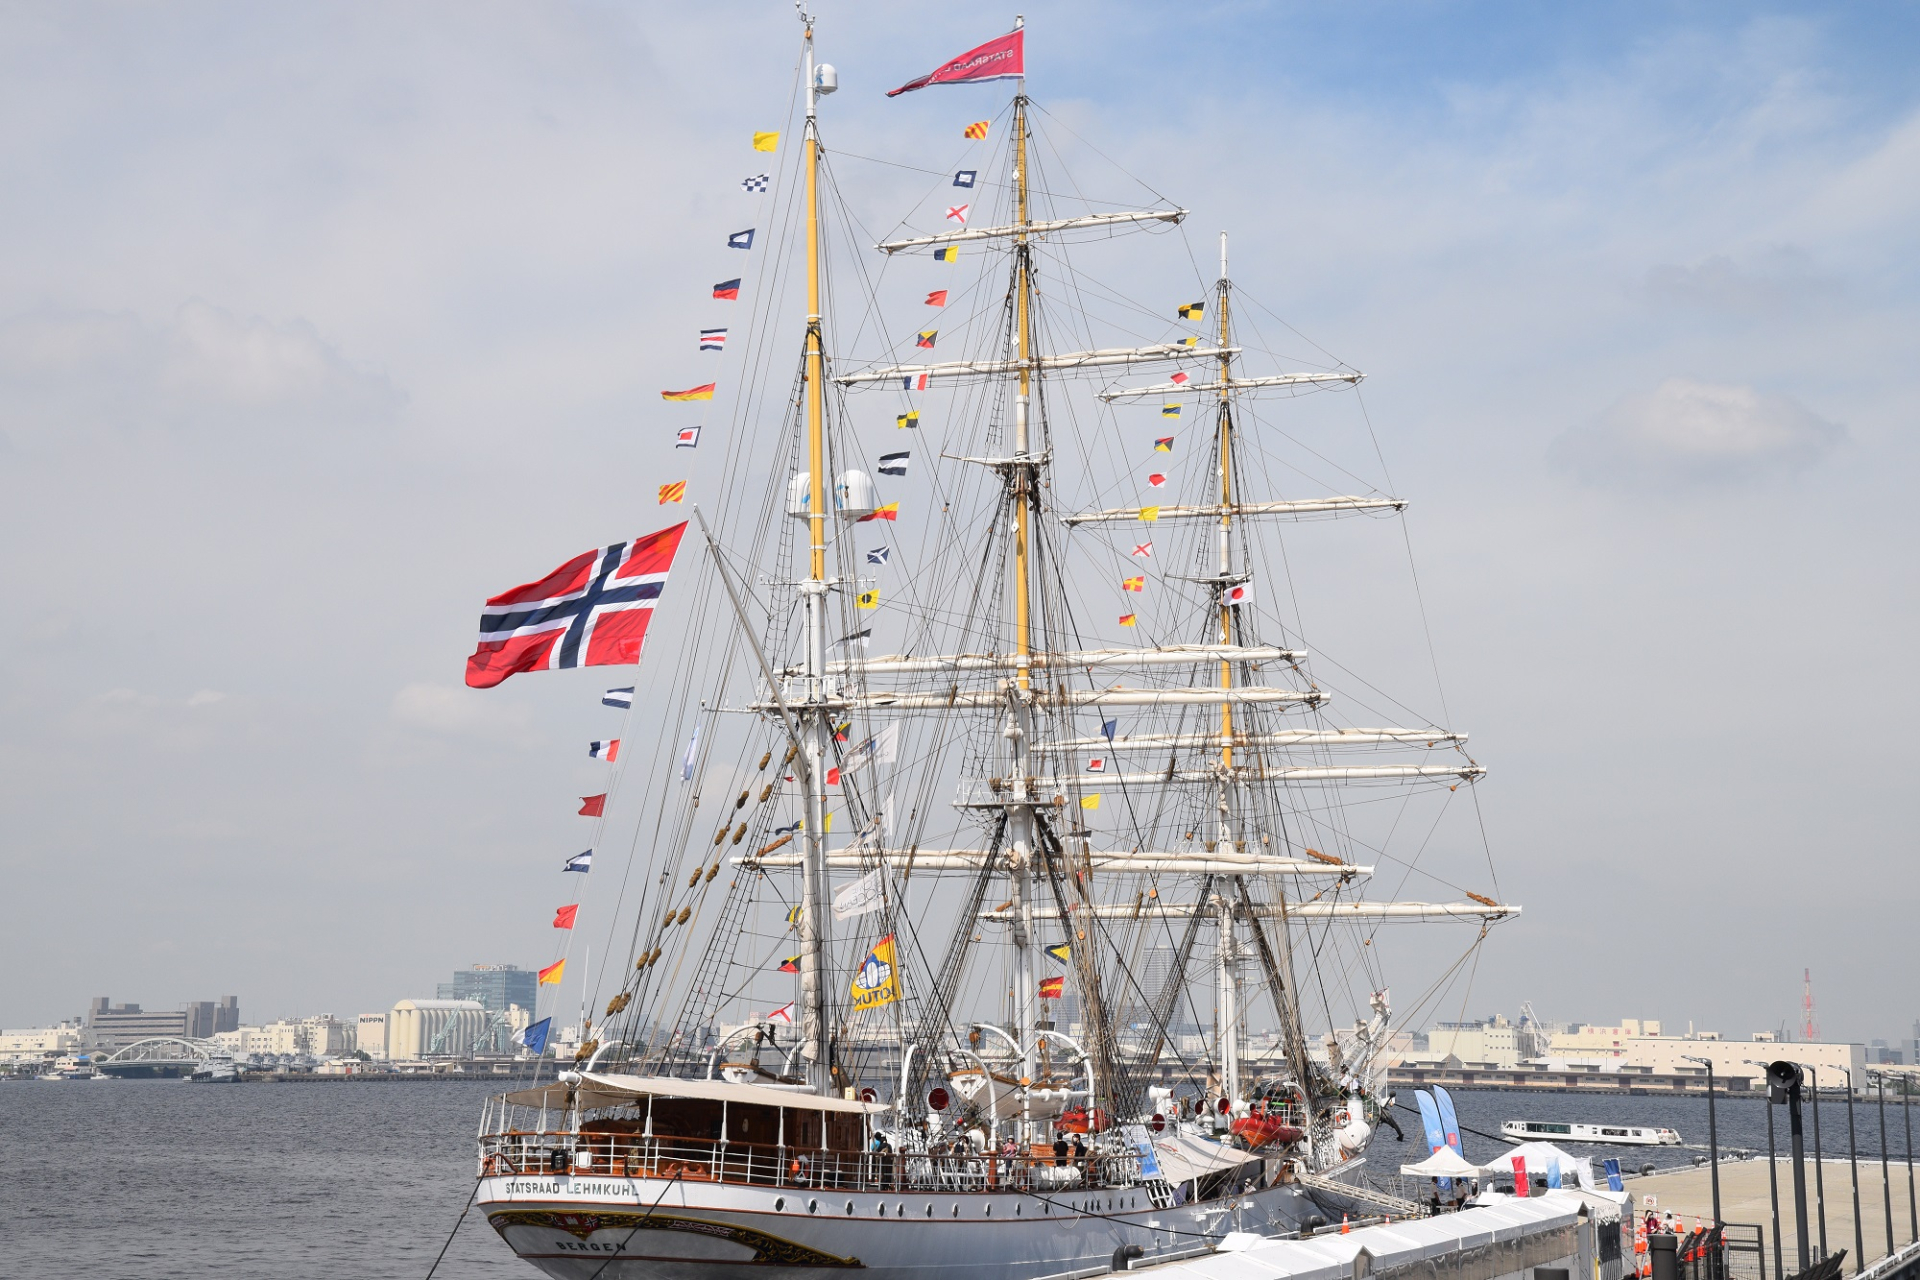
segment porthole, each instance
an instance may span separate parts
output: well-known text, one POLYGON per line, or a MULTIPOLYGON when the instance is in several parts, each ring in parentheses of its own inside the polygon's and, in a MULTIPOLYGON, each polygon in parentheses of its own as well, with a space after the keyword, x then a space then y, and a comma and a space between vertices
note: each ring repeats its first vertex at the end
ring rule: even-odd
POLYGON ((814 1213, 818 1211, 818 1200, 809 1200, 808 1205, 808 1213, 814 1213))
POLYGON ((960 1205, 956 1202, 952 1207, 952 1216, 956 1218, 959 1216, 960 1205))
POLYGON ((930 1202, 926 1206, 926 1216, 930 1219, 933 1215, 933 1207, 930 1202))
POLYGON ((895 1213, 898 1218, 904 1218, 904 1203, 896 1203, 895 1213))
POLYGON ((985 1204, 983 1212, 984 1216, 991 1217, 992 1206, 992 1202, 988 1200, 985 1204))
POLYGON ((848 1201, 845 1206, 845 1211, 848 1216, 853 1216, 855 1212, 854 1202, 848 1201))
POLYGON ((1043 1214, 1050 1215, 1051 1207, 1050 1202, 1043 1202, 1043 1214))
POLYGON ((784 1197, 777 1197, 774 1203, 774 1210, 778 1212, 784 1209, 785 1202, 784 1197))
POLYGON ((1016 1216, 1023 1216, 1023 1205, 1019 1204, 1016 1204, 1016 1216))

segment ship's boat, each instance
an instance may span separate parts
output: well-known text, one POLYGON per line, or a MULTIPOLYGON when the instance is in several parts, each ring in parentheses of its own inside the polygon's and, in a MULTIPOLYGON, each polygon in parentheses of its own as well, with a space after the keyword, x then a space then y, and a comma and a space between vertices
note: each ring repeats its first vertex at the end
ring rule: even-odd
MULTIPOLYGON (((726 485, 686 526, 673 588, 654 599, 654 659, 621 690, 627 755, 593 809, 599 873, 629 843, 635 860, 604 896, 581 890, 581 913, 616 910, 629 955, 600 969, 575 1057, 533 1085, 489 1100, 480 1129, 477 1207, 513 1250, 552 1276, 716 1280, 849 1269, 892 1280, 1008 1280, 1083 1274, 1206 1250, 1233 1232, 1275 1235, 1338 1219, 1360 1187, 1393 1022, 1374 935, 1395 922, 1466 923, 1474 946, 1517 908, 1489 896, 1405 901, 1369 896, 1373 857, 1399 858, 1396 881, 1439 874, 1442 852, 1423 853, 1451 811, 1464 847, 1480 837, 1462 798, 1484 775, 1459 732, 1414 717, 1400 728, 1344 724, 1299 635, 1279 532, 1307 521, 1398 517, 1406 503, 1377 484, 1301 492, 1328 469, 1272 417, 1271 402, 1355 390, 1362 374, 1331 358, 1291 365, 1235 323, 1244 310, 1220 239, 1218 277, 1176 305, 1131 299, 1144 236, 1181 236, 1186 211, 1150 193, 1138 209, 1079 195, 1022 77, 1022 28, 954 62, 956 77, 1011 80, 1004 111, 974 124, 924 209, 881 242, 872 272, 820 128, 821 101, 839 85, 805 18, 797 75, 799 146, 762 134, 757 230, 732 239, 769 263, 759 287, 728 281, 732 410, 679 437, 720 456, 726 485), (632 840, 599 837, 640 776, 632 840), (914 315, 903 321, 876 281, 902 275, 914 315)), ((1457 963, 1420 984, 1441 991, 1472 966, 1457 963)), ((1364 1203, 1422 1212, 1373 1188, 1364 1203)))

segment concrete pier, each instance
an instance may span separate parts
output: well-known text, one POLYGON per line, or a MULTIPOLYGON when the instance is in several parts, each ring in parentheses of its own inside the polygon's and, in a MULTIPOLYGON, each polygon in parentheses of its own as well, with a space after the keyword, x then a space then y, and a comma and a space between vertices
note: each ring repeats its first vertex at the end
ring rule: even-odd
MULTIPOLYGON (((1828 1157, 1823 1163, 1828 1251, 1848 1251, 1847 1275, 1852 1276, 1855 1261, 1868 1265, 1887 1255, 1886 1213, 1880 1161, 1877 1157, 1859 1160, 1860 1209, 1866 1257, 1856 1260, 1850 1170, 1847 1160, 1828 1157)), ((1772 1217, 1766 1159, 1722 1163, 1720 1170, 1722 1209, 1726 1222, 1761 1225, 1765 1234, 1765 1251, 1769 1276, 1773 1267, 1772 1217)), ((1642 1206, 1650 1195, 1657 1201, 1657 1212, 1675 1212, 1690 1228, 1696 1215, 1703 1221, 1711 1219, 1712 1198, 1709 1168, 1705 1165, 1627 1180, 1626 1187, 1642 1206)), ((1797 1269, 1797 1244, 1794 1220, 1792 1160, 1783 1156, 1776 1161, 1780 1196, 1782 1254, 1789 1275, 1797 1269)), ((1908 1173, 1903 1157, 1890 1165, 1895 1251, 1913 1242, 1908 1173)), ((1813 1159, 1805 1166, 1810 1249, 1818 1253, 1819 1224, 1813 1159)))

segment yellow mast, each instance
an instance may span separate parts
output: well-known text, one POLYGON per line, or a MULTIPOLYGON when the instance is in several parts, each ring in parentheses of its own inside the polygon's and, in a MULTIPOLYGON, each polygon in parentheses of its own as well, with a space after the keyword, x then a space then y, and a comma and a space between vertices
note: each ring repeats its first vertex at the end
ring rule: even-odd
MULTIPOLYGON (((810 83, 808 113, 804 145, 805 159, 808 315, 806 337, 806 383, 809 468, 810 581, 824 584, 826 577, 826 491, 824 434, 823 344, 821 326, 817 176, 819 145, 812 101, 813 88, 810 83)), ((808 55, 811 64, 812 34, 810 26, 807 31, 808 55)))
MULTIPOLYGON (((1226 233, 1221 234, 1221 274, 1217 289, 1219 364, 1219 467, 1218 484, 1219 502, 1222 509, 1219 536, 1219 574, 1224 579, 1231 569, 1229 537, 1231 518, 1226 509, 1231 501, 1231 463, 1232 429, 1230 390, 1231 369, 1228 286, 1226 264, 1226 233)), ((1231 737, 1233 729, 1231 705, 1223 702, 1221 710, 1222 768, 1229 771, 1233 764, 1231 737)), ((1223 596, 1220 607, 1219 642, 1224 645, 1232 643, 1232 614, 1223 596)), ((1231 687, 1231 664, 1223 660, 1221 664, 1221 688, 1231 687)))
MULTIPOLYGON (((1030 297, 1030 275, 1025 228, 1029 219, 1027 164, 1026 102, 1023 93, 1015 100, 1014 127, 1016 202, 1016 272, 1017 354, 1020 361, 1014 456, 1023 458, 1028 453, 1027 420, 1031 392, 1029 305, 1030 297)), ((1016 543, 1016 595, 1015 606, 1017 682, 1022 691, 1030 689, 1030 590, 1028 569, 1030 474, 1021 467, 1015 493, 1016 543)))
POLYGON ((806 614, 808 694, 804 733, 806 762, 802 905, 798 931, 801 948, 802 1015, 800 1033, 806 1056, 808 1082, 823 1094, 835 1088, 827 964, 828 930, 828 889, 825 780, 830 749, 830 720, 821 704, 825 693, 827 615, 826 530, 828 493, 824 431, 824 351, 820 295, 817 97, 838 87, 832 67, 815 65, 812 20, 804 14, 807 88, 804 147, 808 308, 804 372, 808 441, 810 574, 800 587, 806 614))

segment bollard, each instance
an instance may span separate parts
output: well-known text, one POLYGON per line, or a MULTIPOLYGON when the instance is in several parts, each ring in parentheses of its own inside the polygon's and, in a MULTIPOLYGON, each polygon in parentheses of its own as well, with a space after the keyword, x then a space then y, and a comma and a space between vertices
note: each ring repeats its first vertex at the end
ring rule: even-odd
POLYGON ((1679 1280, 1680 1275, 1677 1253, 1678 1239, 1672 1234, 1661 1232, 1649 1236, 1652 1280, 1679 1280))

